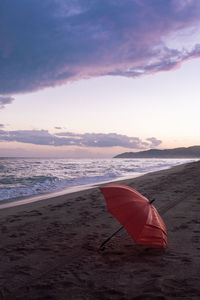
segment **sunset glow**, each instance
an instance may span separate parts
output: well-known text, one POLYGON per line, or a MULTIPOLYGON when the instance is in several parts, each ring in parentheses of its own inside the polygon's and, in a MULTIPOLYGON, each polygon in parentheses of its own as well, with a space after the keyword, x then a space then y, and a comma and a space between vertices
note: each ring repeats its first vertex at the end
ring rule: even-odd
POLYGON ((118 1, 59 1, 51 0, 47 2, 32 1, 21 1, 19 6, 18 0, 4 2, 0 7, 0 26, 6 30, 0 32, 1 45, 0 50, 0 156, 44 156, 76 158, 99 157, 109 157, 127 151, 136 151, 154 148, 170 148, 196 145, 200 144, 199 132, 200 90, 199 84, 200 72, 200 20, 199 15, 200 1, 147 1, 132 1, 128 0, 118 1))

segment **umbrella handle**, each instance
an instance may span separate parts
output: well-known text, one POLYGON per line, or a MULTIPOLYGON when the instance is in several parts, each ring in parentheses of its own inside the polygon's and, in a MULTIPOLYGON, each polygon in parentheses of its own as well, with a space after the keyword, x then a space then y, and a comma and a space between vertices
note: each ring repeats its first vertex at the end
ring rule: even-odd
POLYGON ((116 234, 125 227, 121 226, 120 228, 109 237, 100 245, 99 250, 103 251, 105 249, 104 245, 116 234))

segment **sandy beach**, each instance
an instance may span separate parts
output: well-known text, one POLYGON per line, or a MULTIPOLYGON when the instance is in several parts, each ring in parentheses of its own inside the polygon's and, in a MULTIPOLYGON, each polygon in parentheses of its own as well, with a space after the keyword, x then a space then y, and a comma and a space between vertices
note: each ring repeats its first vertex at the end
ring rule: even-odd
POLYGON ((104 251, 98 251, 101 242, 121 226, 107 210, 104 199, 98 188, 78 192, 20 206, 0 210, 0 227, 1 233, 0 256, 0 299, 10 300, 15 299, 26 300, 39 299, 71 300, 118 299, 122 300, 151 299, 200 299, 200 213, 200 161, 178 166, 166 170, 147 174, 143 176, 120 182, 123 184, 131 186, 150 199, 156 198, 154 204, 165 222, 168 233, 168 247, 164 249, 152 248, 135 244, 124 229, 111 240, 104 251))

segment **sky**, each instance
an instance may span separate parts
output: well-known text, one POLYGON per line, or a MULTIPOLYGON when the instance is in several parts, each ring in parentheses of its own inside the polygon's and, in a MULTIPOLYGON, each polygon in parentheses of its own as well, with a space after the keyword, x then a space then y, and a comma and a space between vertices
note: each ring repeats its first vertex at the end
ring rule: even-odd
POLYGON ((200 145, 200 120, 199 116, 200 106, 200 0, 194 0, 27 0, 0 0, 0 156, 91 158, 108 158, 123 152, 147 150, 153 148, 162 149, 200 145))

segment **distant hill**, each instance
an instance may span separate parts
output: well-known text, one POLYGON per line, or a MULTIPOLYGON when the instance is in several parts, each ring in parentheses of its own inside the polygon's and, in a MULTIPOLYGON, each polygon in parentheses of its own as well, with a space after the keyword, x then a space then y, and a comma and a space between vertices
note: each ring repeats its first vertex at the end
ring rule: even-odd
POLYGON ((115 158, 200 158, 200 146, 193 146, 188 148, 184 147, 171 149, 157 150, 159 149, 151 149, 146 151, 134 152, 128 152, 122 153, 114 157, 115 158))

